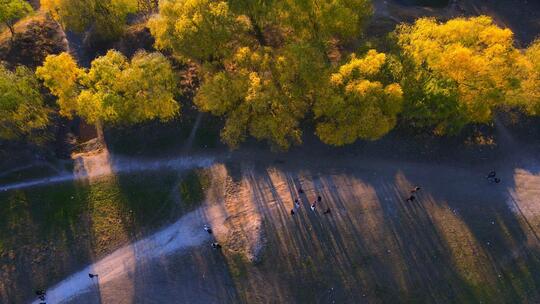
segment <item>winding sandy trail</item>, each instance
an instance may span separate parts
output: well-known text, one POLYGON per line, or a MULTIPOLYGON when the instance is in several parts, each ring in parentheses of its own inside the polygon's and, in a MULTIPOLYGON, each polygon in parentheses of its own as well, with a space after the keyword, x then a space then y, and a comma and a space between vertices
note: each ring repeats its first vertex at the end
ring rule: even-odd
MULTIPOLYGON (((198 246, 210 239, 210 235, 201 228, 204 222, 204 216, 201 208, 187 214, 171 225, 153 235, 121 248, 97 262, 70 276, 47 291, 47 303, 66 303, 83 294, 96 293, 101 287, 120 279, 124 276, 135 273, 138 264, 151 262, 156 259, 163 258, 188 248, 198 246), (98 278, 90 279, 88 273, 98 274, 98 278)), ((127 298, 134 293, 133 281, 123 279, 124 286, 117 292, 127 298)), ((40 303, 39 300, 32 303, 40 303)))

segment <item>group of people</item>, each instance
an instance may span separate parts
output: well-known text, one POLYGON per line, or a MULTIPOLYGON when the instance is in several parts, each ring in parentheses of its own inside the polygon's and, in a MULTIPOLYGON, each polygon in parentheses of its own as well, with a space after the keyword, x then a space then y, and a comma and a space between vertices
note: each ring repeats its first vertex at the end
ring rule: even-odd
MULTIPOLYGON (((298 198, 295 198, 293 207, 290 211, 290 214, 293 215, 298 211, 300 207, 300 203, 298 198)), ((310 209, 314 212, 316 212, 316 206, 322 202, 322 197, 319 195, 318 195, 316 200, 310 205, 310 209)), ((323 213, 324 214, 330 214, 331 212, 330 208, 328 206, 323 213)), ((298 191, 299 194, 303 194, 304 192, 302 188, 299 188, 298 191)))
POLYGON ((46 291, 41 289, 39 289, 35 291, 36 296, 37 294, 38 299, 42 301, 42 302, 39 303, 41 304, 45 304, 46 291))
MULTIPOLYGON (((212 242, 211 245, 212 248, 216 250, 219 250, 223 247, 217 242, 212 242)), ((204 225, 203 229, 209 234, 213 234, 213 230, 208 225, 204 225)))
POLYGON ((487 180, 492 183, 497 183, 497 184, 501 182, 500 178, 496 177, 496 173, 495 171, 491 171, 487 176, 487 180))
POLYGON ((415 186, 410 192, 410 196, 405 200, 408 202, 414 202, 416 199, 416 194, 422 189, 418 186, 415 186))

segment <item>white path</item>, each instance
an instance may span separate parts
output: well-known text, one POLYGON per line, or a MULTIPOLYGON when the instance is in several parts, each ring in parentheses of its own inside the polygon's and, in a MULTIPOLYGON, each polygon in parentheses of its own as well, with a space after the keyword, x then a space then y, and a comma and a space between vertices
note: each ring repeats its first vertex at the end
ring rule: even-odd
MULTIPOLYGON (((94 291, 100 286, 105 285, 118 279, 127 274, 134 273, 137 264, 146 262, 150 262, 154 259, 161 258, 176 253, 180 252, 184 249, 200 245, 204 242, 210 240, 210 235, 202 229, 204 222, 204 215, 202 207, 185 215, 173 224, 158 232, 148 237, 129 245, 119 249, 97 262, 72 275, 53 287, 48 288, 46 302, 55 304, 66 303, 75 298, 76 296, 94 291), (90 273, 98 274, 98 278, 90 279, 88 275, 90 273)), ((32 303, 41 303, 37 300, 32 303)))
MULTIPOLYGON (((207 167, 213 164, 215 159, 212 157, 178 157, 180 158, 175 158, 156 160, 147 160, 124 158, 114 158, 111 160, 112 166, 112 170, 114 174, 121 173, 130 173, 143 171, 164 170, 162 169, 177 170, 188 169, 200 167, 207 167)), ((74 174, 64 174, 43 178, 10 184, 0 185, 0 191, 6 191, 27 188, 37 186, 47 185, 69 181, 82 178, 86 178, 99 177, 104 175, 111 174, 111 172, 104 173, 98 170, 89 174, 85 172, 74 174)))

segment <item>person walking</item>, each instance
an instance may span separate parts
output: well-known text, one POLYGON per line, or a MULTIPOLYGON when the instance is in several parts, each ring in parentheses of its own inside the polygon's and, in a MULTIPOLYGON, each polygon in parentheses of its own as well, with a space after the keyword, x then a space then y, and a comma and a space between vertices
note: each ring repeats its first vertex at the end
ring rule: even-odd
POLYGON ((295 213, 294 208, 290 210, 291 215, 294 215, 295 213))
POLYGON ((222 248, 222 247, 219 243, 215 242, 214 241, 211 245, 213 249, 214 249, 218 250, 222 248))
POLYGON ((411 194, 417 193, 417 192, 421 190, 421 188, 417 186, 415 187, 411 190, 411 194))
POLYGON ((322 200, 322 198, 319 194, 317 197, 317 202, 319 202, 319 204, 322 200))
POLYGON ((409 197, 409 198, 406 199, 407 202, 414 202, 416 198, 415 196, 411 194, 409 197))
POLYGON ((316 205, 316 201, 312 203, 314 204, 311 205, 311 210, 315 212, 316 205))
POLYGON ((300 208, 300 204, 298 199, 295 199, 294 201, 294 205, 296 209, 299 209, 300 208))
POLYGON ((211 228, 207 225, 204 225, 204 229, 208 234, 212 234, 213 232, 211 228))
POLYGON ((46 294, 45 290, 39 289, 40 290, 36 290, 35 293, 38 297, 39 300, 44 301, 45 301, 45 298, 46 294))
POLYGON ((90 279, 93 279, 94 277, 98 277, 98 274, 94 274, 90 273, 88 275, 90 279))

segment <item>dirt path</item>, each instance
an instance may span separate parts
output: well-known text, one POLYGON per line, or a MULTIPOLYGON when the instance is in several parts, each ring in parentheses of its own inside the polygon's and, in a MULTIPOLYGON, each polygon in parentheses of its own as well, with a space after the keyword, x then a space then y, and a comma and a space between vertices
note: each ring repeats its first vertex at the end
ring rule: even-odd
POLYGON ((164 169, 186 169, 210 166, 214 161, 214 157, 196 156, 190 156, 174 158, 154 160, 150 160, 118 157, 113 157, 101 153, 91 156, 85 156, 84 158, 76 159, 76 166, 77 170, 73 173, 66 173, 53 176, 16 183, 0 185, 0 191, 5 191, 52 184, 75 180, 76 179, 93 179, 107 175, 125 173, 152 171, 164 169))
POLYGON ((201 210, 196 210, 186 215, 170 226, 150 236, 128 246, 119 249, 97 262, 72 275, 55 286, 47 290, 47 302, 52 303, 65 303, 69 302, 80 303, 76 298, 82 295, 91 302, 107 301, 109 303, 121 303, 112 299, 126 299, 135 294, 135 287, 131 276, 136 273, 136 269, 139 265, 152 264, 157 260, 164 259, 173 254, 178 254, 191 247, 199 246, 204 242, 210 240, 210 236, 201 228, 204 222, 201 210), (88 273, 99 274, 97 278, 89 279, 88 273), (110 286, 115 286, 111 291, 110 286))

